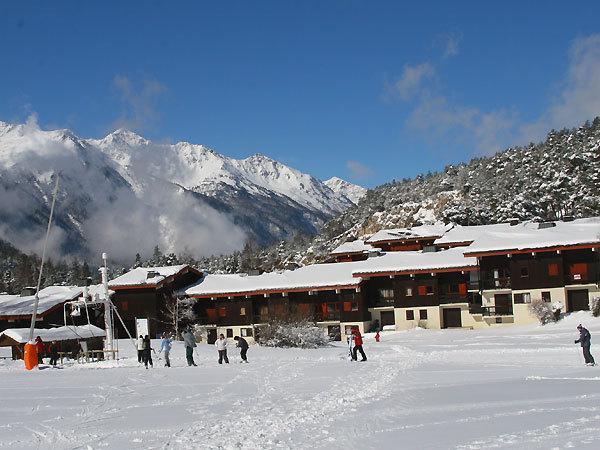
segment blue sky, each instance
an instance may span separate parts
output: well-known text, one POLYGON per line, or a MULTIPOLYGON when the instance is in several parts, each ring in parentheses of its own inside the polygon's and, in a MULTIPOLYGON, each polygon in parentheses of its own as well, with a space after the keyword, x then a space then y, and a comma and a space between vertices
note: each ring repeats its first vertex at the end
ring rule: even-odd
POLYGON ((532 2, 483 2, 287 1, 266 2, 59 2, 3 1, 0 6, 0 121, 21 122, 34 112, 43 128, 67 127, 83 137, 99 137, 119 126, 127 126, 154 140, 199 142, 235 158, 261 152, 323 179, 336 175, 369 186, 433 170, 514 144, 540 139, 551 127, 571 126, 600 113, 600 2, 580 2, 576 5, 547 2, 544 7, 532 2))

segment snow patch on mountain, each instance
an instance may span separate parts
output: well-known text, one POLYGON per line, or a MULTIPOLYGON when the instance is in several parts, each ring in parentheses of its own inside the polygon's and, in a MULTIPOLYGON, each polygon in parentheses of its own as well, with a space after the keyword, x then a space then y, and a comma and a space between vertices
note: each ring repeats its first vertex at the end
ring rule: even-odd
POLYGON ((366 195, 367 189, 363 187, 349 182, 337 177, 333 177, 323 182, 323 183, 336 193, 349 199, 355 205, 366 195))

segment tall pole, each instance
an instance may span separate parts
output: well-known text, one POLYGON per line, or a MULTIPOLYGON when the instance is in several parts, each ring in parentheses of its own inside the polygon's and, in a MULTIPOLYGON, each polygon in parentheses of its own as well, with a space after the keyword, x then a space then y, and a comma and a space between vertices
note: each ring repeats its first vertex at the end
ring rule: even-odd
POLYGON ((108 351, 108 358, 113 360, 115 356, 113 352, 114 348, 113 323, 112 317, 111 304, 109 292, 108 282, 107 253, 102 253, 103 266, 100 269, 105 298, 104 299, 104 308, 105 324, 106 336, 104 349, 108 351))
POLYGON ((37 316, 37 312, 39 304, 39 293, 41 285, 44 265, 47 247, 55 205, 59 187, 59 175, 56 173, 56 180, 47 228, 43 249, 40 268, 38 278, 35 295, 34 305, 29 333, 29 342, 32 343, 34 338, 34 333, 37 316))

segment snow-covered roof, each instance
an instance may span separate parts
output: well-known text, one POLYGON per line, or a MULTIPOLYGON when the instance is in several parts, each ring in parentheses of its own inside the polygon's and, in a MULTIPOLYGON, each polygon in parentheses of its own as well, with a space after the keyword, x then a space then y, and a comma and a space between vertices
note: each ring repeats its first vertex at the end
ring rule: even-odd
POLYGON ((371 258, 360 262, 361 264, 353 270, 353 275, 381 273, 408 273, 426 271, 434 272, 438 270, 466 268, 477 267, 477 259, 474 257, 464 257, 465 247, 458 247, 436 252, 408 251, 406 252, 389 252, 379 257, 371 258))
POLYGON ((362 240, 353 240, 355 241, 346 242, 342 244, 329 253, 332 255, 342 254, 363 253, 367 253, 374 250, 379 250, 368 244, 367 244, 362 240))
POLYGON ((497 224, 479 225, 468 226, 454 225, 441 237, 435 240, 434 244, 440 245, 456 243, 469 243, 480 237, 482 235, 488 232, 500 231, 503 232, 509 232, 513 227, 508 223, 501 223, 497 224))
POLYGON ((283 291, 305 289, 321 289, 329 287, 346 287, 351 288, 360 284, 361 279, 352 276, 352 271, 359 262, 344 263, 318 264, 302 267, 295 270, 288 270, 280 272, 270 272, 255 276, 250 276, 243 274, 224 275, 214 274, 208 274, 200 281, 182 291, 183 294, 191 296, 203 296, 236 293, 246 293, 270 291, 283 291))
MULTIPOLYGON (((45 342, 71 340, 86 339, 105 336, 105 331, 93 325, 84 325, 80 326, 65 326, 48 329, 34 329, 34 337, 39 336, 45 342)), ((19 343, 27 343, 29 339, 29 328, 20 328, 16 329, 7 329, 0 333, 0 338, 4 337, 8 337, 19 343)))
MULTIPOLYGON (((56 306, 76 298, 81 295, 83 288, 74 286, 51 286, 40 290, 39 295, 38 315, 42 315, 56 306)), ((25 296, 13 295, 0 295, 0 316, 30 316, 33 310, 35 299, 34 295, 25 296)))
POLYGON ((525 250, 570 246, 588 244, 600 244, 600 217, 578 219, 570 222, 554 221, 555 226, 540 229, 540 224, 528 221, 512 226, 495 229, 486 232, 477 237, 471 245, 463 250, 467 254, 477 254, 489 252, 507 252, 525 250))
POLYGON ((433 237, 439 237, 445 234, 447 226, 443 224, 439 223, 432 225, 424 225, 408 228, 385 229, 377 232, 365 241, 367 243, 371 243, 391 241, 420 238, 433 237))
POLYGON ((176 266, 152 267, 140 267, 133 269, 126 273, 110 281, 108 286, 154 286, 160 283, 169 277, 179 273, 187 267, 187 265, 174 265, 176 266), (156 275, 150 278, 147 276, 153 271, 156 275))

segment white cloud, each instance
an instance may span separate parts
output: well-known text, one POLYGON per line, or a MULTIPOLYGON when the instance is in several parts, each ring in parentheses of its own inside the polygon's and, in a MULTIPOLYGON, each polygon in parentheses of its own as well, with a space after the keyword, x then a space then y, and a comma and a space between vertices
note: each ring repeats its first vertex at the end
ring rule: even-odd
POLYGON ((435 70, 432 64, 428 62, 416 65, 405 65, 401 76, 393 83, 387 86, 388 93, 392 96, 399 96, 402 100, 407 101, 420 94, 424 83, 435 75, 435 70))
POLYGON ((462 35, 457 33, 445 33, 437 36, 434 42, 434 45, 442 50, 442 57, 445 59, 453 57, 459 54, 460 50, 460 44, 462 40, 462 35))
MULTIPOLYGON (((439 144, 451 141, 470 146, 479 153, 489 153, 501 150, 508 146, 541 140, 550 129, 574 126, 600 115, 600 33, 573 41, 569 54, 569 64, 562 85, 555 95, 549 99, 549 104, 536 121, 524 122, 519 119, 519 112, 513 108, 501 108, 486 110, 470 105, 465 105, 453 102, 432 83, 437 68, 429 62, 414 66, 406 66, 397 81, 392 84, 398 97, 404 101, 412 103, 412 107, 406 123, 408 128, 419 132, 427 139, 439 144)), ((446 49, 452 53, 454 46, 450 38, 447 42, 446 49)))
POLYGON ((121 112, 118 118, 112 123, 111 128, 126 128, 132 130, 144 130, 156 124, 159 118, 159 114, 156 109, 155 105, 157 98, 167 90, 165 86, 156 80, 151 78, 144 79, 141 83, 141 87, 136 88, 131 80, 126 76, 118 75, 113 78, 112 86, 118 95, 122 106, 121 112))
POLYGON ((348 160, 346 163, 347 168, 350 173, 351 178, 358 179, 367 179, 373 176, 373 170, 369 167, 361 163, 354 160, 348 160))

